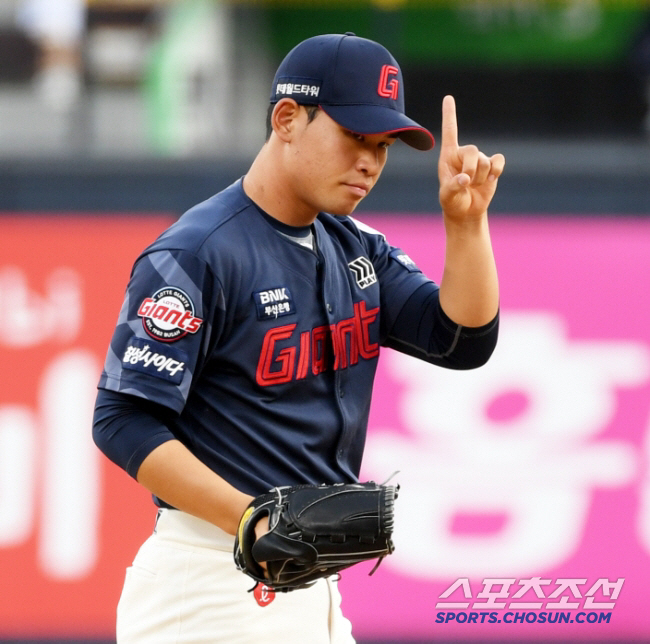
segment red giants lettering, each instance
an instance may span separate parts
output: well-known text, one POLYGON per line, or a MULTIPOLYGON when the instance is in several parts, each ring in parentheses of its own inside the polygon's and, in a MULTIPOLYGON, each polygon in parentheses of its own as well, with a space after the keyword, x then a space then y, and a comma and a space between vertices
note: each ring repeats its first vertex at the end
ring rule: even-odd
POLYGON ((256 373, 257 383, 261 386, 267 386, 286 383, 294 379, 298 380, 306 378, 310 368, 313 375, 317 375, 328 369, 328 342, 331 342, 334 363, 330 368, 337 370, 356 364, 360 358, 371 359, 379 355, 379 345, 370 341, 369 328, 378 316, 379 308, 367 310, 366 303, 362 301, 354 304, 354 317, 340 321, 334 325, 317 327, 294 338, 295 324, 284 325, 270 329, 265 335, 256 373), (280 344, 288 339, 292 341, 289 345, 280 348, 280 344))
POLYGON ((275 358, 274 357, 276 342, 290 338, 297 324, 290 324, 270 329, 265 336, 262 349, 258 363, 256 374, 257 383, 263 386, 268 386, 274 384, 284 383, 290 381, 293 375, 296 355, 296 347, 288 347, 280 350, 275 358), (271 367, 275 363, 281 367, 272 372, 271 367))
POLYGON ((202 324, 203 320, 192 315, 191 311, 172 308, 163 304, 157 303, 153 298, 145 298, 137 312, 138 316, 166 324, 171 328, 179 329, 191 333, 196 333, 202 324))

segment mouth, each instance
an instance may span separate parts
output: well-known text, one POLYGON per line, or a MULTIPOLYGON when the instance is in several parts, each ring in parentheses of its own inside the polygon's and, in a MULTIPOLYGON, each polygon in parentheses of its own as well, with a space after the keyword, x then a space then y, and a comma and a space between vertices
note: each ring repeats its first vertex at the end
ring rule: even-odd
POLYGON ((346 183, 345 185, 356 195, 361 198, 365 197, 369 193, 370 189, 368 185, 361 183, 346 183))

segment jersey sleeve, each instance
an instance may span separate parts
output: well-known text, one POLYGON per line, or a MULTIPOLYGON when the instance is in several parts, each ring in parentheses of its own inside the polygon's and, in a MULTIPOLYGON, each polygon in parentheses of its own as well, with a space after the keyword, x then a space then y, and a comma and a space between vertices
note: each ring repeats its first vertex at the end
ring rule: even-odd
POLYGON ((496 347, 499 325, 499 313, 488 324, 478 327, 465 327, 456 323, 446 315, 439 303, 439 290, 423 285, 406 302, 389 333, 385 346, 445 368, 464 370, 480 367, 487 362, 496 347))
POLYGON ((442 309, 439 302, 439 285, 425 276, 416 264, 404 251, 391 245, 381 233, 356 221, 355 222, 364 239, 381 287, 382 335, 382 345, 442 367, 454 369, 472 369, 485 364, 493 352, 497 342, 499 323, 499 314, 487 324, 476 328, 462 327, 449 318, 442 309))
POLYGON ((349 217, 357 232, 372 264, 380 289, 381 321, 381 333, 382 345, 387 340, 403 308, 414 293, 424 286, 432 293, 437 293, 438 285, 426 276, 409 256, 402 250, 390 244, 383 233, 354 218, 349 217))
POLYGON ((218 282, 204 261, 192 253, 184 250, 158 250, 143 255, 137 261, 133 269, 115 331, 110 344, 99 384, 100 388, 138 397, 180 413, 186 403, 193 379, 200 370, 211 345, 219 336, 223 295, 218 282))
POLYGON ((163 443, 176 438, 166 425, 164 416, 168 409, 141 398, 99 388, 94 411, 92 433, 93 439, 98 448, 112 461, 127 472, 132 478, 136 479, 139 468, 146 456, 163 443))

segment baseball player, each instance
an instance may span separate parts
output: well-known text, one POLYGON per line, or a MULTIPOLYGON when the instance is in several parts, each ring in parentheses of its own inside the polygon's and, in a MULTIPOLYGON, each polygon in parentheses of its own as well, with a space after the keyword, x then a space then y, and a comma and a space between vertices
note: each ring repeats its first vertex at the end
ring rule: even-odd
MULTIPOLYGON (((267 139, 244 177, 186 213, 137 257, 100 381, 93 434, 101 450, 152 493, 158 513, 154 534, 144 543, 128 571, 117 614, 118 644, 274 642, 352 644, 351 624, 342 615, 336 581, 332 576, 296 592, 278 593, 259 583, 251 594, 252 581, 233 564, 233 541, 244 512, 254 498, 277 486, 358 482, 374 376, 381 346, 389 347, 445 368, 468 369, 485 364, 495 347, 498 325, 498 285, 486 214, 506 161, 501 154, 488 157, 473 146, 459 147, 454 99, 444 98, 438 175, 446 239, 445 267, 439 285, 425 276, 401 249, 393 247, 382 234, 349 217, 380 177, 390 147, 399 139, 418 150, 432 149, 432 134, 404 114, 404 81, 397 61, 381 44, 349 34, 312 37, 296 46, 280 64, 272 84, 267 139)), ((269 530, 267 517, 254 526, 259 539, 269 530)))

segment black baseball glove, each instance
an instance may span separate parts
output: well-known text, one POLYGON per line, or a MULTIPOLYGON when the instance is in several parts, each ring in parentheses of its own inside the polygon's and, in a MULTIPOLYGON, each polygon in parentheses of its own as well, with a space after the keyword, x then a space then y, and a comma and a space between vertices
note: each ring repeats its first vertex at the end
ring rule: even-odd
POLYGON ((288 591, 309 586, 319 578, 333 575, 346 568, 365 560, 378 559, 372 574, 383 558, 394 551, 392 539, 394 516, 394 503, 399 487, 368 482, 355 484, 313 485, 278 487, 254 499, 242 517, 235 540, 234 557, 237 567, 258 582, 265 584, 277 591, 288 591), (263 515, 269 517, 269 532, 255 540, 255 525, 263 515), (259 562, 266 562, 266 574, 259 562))

